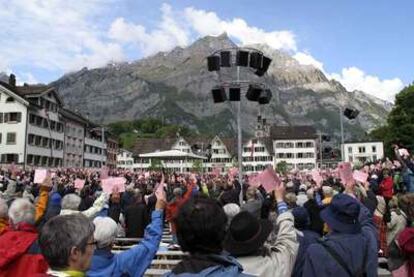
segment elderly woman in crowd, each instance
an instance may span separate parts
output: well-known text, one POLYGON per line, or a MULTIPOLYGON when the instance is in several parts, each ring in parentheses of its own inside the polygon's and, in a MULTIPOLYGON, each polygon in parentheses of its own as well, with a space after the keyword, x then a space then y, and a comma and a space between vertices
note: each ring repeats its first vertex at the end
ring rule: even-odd
POLYGON ((308 201, 308 197, 306 192, 307 190, 307 186, 305 184, 301 184, 299 187, 299 192, 297 196, 296 204, 301 207, 308 201))
POLYGON ((230 224, 232 220, 240 211, 240 206, 236 204, 232 203, 230 203, 223 206, 223 209, 227 217, 227 222, 226 226, 228 227, 230 224))
MULTIPOLYGON (((38 234, 35 225, 35 207, 28 199, 20 198, 13 201, 8 211, 9 222, 10 224, 0 236, 0 276, 30 276, 31 274, 42 273, 46 271, 48 266, 45 260, 41 254, 37 245, 38 234)), ((60 241, 56 241, 56 244, 60 244, 60 241)))
POLYGON ((146 227, 145 231, 145 235, 142 241, 137 245, 130 249, 118 254, 112 254, 111 249, 116 237, 117 231, 117 225, 115 221, 109 217, 98 217, 94 219, 95 228, 94 237, 97 243, 97 248, 94 253, 90 270, 87 273, 88 276, 142 276, 151 263, 158 249, 162 235, 163 215, 163 211, 166 204, 164 195, 157 198, 156 207, 152 214, 152 219, 151 224, 146 227))
POLYGON ((94 230, 94 226, 91 220, 82 214, 76 213, 74 214, 57 216, 48 221, 43 227, 39 236, 39 244, 43 255, 47 261, 49 268, 43 276, 70 277, 76 277, 83 276, 90 266, 91 260, 96 244, 93 236, 94 230))
POLYGON ((79 206, 81 202, 81 197, 76 194, 72 193, 65 195, 62 200, 62 208, 60 214, 60 215, 64 215, 76 213, 81 213, 86 216, 90 218, 92 218, 96 216, 104 207, 107 201, 108 197, 106 193, 102 193, 94 202, 92 206, 86 210, 82 211, 79 211, 79 206))
POLYGON ((241 211, 248 211, 258 219, 261 217, 261 210, 263 202, 263 197, 260 192, 255 187, 249 186, 246 192, 246 201, 241 207, 241 211))
POLYGON ((327 206, 328 205, 331 203, 333 195, 333 188, 329 186, 323 186, 322 189, 322 191, 324 198, 322 201, 323 205, 327 206))

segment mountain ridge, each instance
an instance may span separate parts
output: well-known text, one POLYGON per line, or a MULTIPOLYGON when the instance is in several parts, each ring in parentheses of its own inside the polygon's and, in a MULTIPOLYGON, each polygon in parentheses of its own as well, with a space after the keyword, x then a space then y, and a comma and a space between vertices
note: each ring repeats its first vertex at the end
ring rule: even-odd
MULTIPOLYGON (((172 123, 183 124, 199 132, 208 131, 233 135, 236 125, 233 114, 235 108, 233 103, 213 104, 210 90, 218 81, 218 75, 206 69, 206 57, 218 49, 237 46, 224 34, 216 37, 210 36, 199 39, 187 47, 177 47, 168 52, 160 52, 137 61, 114 64, 94 69, 85 68, 79 71, 66 74, 50 84, 55 86, 69 108, 75 108, 83 115, 89 114, 91 119, 104 124, 121 120, 130 120, 145 117, 163 117, 172 123)), ((259 112, 272 123, 281 125, 292 124, 312 124, 319 130, 339 137, 339 116, 337 106, 356 108, 362 112, 354 123, 345 122, 348 138, 363 136, 366 131, 385 122, 385 116, 389 111, 386 102, 359 91, 349 92, 337 81, 328 79, 323 72, 312 66, 303 66, 287 53, 261 45, 254 45, 272 58, 267 76, 262 79, 273 92, 273 98, 269 105, 259 107, 257 103, 242 100, 242 124, 244 130, 251 134, 256 124, 256 117, 259 112)), ((243 68, 241 78, 259 79, 243 68)))

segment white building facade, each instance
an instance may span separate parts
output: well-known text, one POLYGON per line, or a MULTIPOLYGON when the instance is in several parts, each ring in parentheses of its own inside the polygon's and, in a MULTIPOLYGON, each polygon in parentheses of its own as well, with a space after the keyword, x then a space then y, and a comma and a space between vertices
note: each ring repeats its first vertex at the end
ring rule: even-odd
POLYGON ((378 160, 384 158, 384 149, 383 142, 375 141, 377 142, 351 142, 343 144, 344 154, 344 160, 351 163, 358 162, 373 162, 378 160))
POLYGON ((14 162, 17 164, 23 164, 26 156, 26 137, 27 117, 29 102, 15 93, 4 84, 0 84, 0 163, 5 164, 14 162))
POLYGON ((289 170, 293 169, 304 170, 304 169, 311 170, 316 168, 316 141, 311 139, 301 140, 303 139, 288 139, 284 140, 274 140, 275 161, 275 165, 281 162, 286 162, 289 170))
POLYGON ((134 162, 133 153, 129 151, 124 149, 120 149, 118 152, 117 159, 117 168, 127 169, 131 170, 134 169, 134 162))
POLYGON ((236 165, 237 163, 233 158, 235 154, 234 152, 235 140, 229 139, 221 139, 216 135, 211 142, 211 159, 204 164, 204 172, 212 172, 217 167, 222 173, 226 173, 228 169, 236 165))
POLYGON ((266 138, 262 139, 258 138, 248 140, 244 145, 243 143, 243 150, 242 154, 243 158, 243 173, 248 174, 256 172, 259 172, 263 170, 268 166, 274 167, 273 147, 271 141, 266 138))
POLYGON ((317 137, 316 130, 310 126, 272 126, 270 129, 270 136, 273 142, 274 154, 274 163, 276 167, 279 162, 286 162, 288 170, 296 169, 297 170, 311 170, 317 167, 317 137))
POLYGON ((22 165, 52 167, 62 166, 64 133, 63 124, 59 115, 59 110, 62 106, 62 103, 54 88, 43 85, 29 86, 28 85, 16 86, 14 80, 7 83, 0 82, 1 100, 0 98, 1 124, 0 132, 1 134, 0 151, 2 163, 9 163, 14 162, 22 165))

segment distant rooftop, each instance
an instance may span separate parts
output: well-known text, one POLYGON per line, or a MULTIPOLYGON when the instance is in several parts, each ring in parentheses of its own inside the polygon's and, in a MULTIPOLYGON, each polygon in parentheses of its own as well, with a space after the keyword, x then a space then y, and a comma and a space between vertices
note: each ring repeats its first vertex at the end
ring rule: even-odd
POLYGON ((290 139, 313 139, 317 138, 317 136, 316 129, 312 126, 279 126, 273 125, 270 129, 270 135, 271 139, 275 140, 290 139))

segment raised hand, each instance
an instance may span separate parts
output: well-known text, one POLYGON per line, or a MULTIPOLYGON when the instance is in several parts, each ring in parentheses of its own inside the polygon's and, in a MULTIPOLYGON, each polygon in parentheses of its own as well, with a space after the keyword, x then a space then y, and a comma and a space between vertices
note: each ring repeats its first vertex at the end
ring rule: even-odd
POLYGON ((163 184, 160 184, 156 190, 155 193, 155 195, 157 199, 156 206, 155 208, 158 209, 164 209, 166 205, 167 202, 166 197, 166 193, 165 193, 163 184))
POLYGON ((275 187, 274 192, 273 190, 274 197, 278 203, 284 201, 285 191, 285 184, 283 182, 281 183, 275 187))

